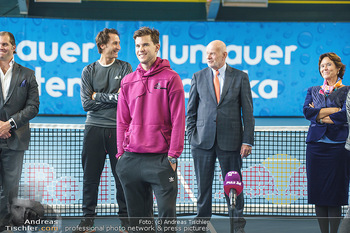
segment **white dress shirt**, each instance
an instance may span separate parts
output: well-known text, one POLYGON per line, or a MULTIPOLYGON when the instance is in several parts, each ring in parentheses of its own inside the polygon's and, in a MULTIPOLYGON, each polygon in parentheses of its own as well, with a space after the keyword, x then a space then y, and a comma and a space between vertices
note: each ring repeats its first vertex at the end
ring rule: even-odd
MULTIPOLYGON (((12 77, 13 69, 14 59, 12 59, 9 64, 10 67, 5 74, 3 72, 1 68, 0 69, 0 76, 2 87, 3 99, 5 100, 8 94, 9 89, 12 77)), ((13 118, 10 118, 9 121, 13 121, 15 126, 16 129, 17 127, 17 125, 13 118)))
POLYGON ((3 72, 1 68, 0 71, 0 75, 2 87, 2 91, 4 100, 5 100, 8 94, 9 89, 12 77, 12 73, 14 61, 14 59, 12 59, 9 64, 10 66, 10 67, 5 74, 3 72))

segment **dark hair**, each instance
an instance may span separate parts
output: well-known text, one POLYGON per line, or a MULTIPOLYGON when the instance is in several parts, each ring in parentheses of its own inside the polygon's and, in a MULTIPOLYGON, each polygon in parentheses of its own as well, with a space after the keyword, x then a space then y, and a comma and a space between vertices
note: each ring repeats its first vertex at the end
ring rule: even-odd
POLYGON ((111 29, 105 28, 104 30, 99 32, 96 37, 95 39, 98 50, 98 51, 101 55, 102 52, 101 45, 106 44, 108 43, 110 38, 109 36, 110 32, 111 34, 115 34, 119 36, 119 32, 115 29, 111 29))
POLYGON ((141 27, 141 28, 134 32, 133 38, 134 40, 138 37, 140 37, 150 35, 151 37, 152 42, 155 44, 159 44, 159 31, 153 28, 154 29, 152 29, 148 27, 141 27))
POLYGON ((338 68, 340 68, 338 75, 339 78, 343 79, 343 78, 345 71, 346 66, 341 62, 341 58, 336 54, 332 52, 328 52, 330 53, 325 53, 320 56, 318 65, 319 67, 319 71, 322 77, 322 75, 320 71, 320 65, 322 61, 325 57, 327 57, 334 62, 335 66, 338 68))
MULTIPOLYGON (((0 31, 0 36, 3 36, 8 35, 10 40, 10 43, 13 45, 11 46, 16 46, 15 38, 13 34, 10 32, 4 31, 0 31)), ((16 52, 17 51, 14 51, 14 55, 16 52)))

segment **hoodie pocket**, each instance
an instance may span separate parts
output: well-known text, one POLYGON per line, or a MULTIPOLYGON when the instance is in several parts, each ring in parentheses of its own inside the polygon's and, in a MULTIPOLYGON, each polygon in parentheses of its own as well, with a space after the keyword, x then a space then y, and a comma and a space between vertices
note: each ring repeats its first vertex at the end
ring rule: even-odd
POLYGON ((131 130, 129 130, 125 132, 125 135, 123 144, 124 148, 130 144, 130 140, 131 130))
POLYGON ((171 135, 170 134, 170 130, 160 129, 160 131, 169 149, 171 135))

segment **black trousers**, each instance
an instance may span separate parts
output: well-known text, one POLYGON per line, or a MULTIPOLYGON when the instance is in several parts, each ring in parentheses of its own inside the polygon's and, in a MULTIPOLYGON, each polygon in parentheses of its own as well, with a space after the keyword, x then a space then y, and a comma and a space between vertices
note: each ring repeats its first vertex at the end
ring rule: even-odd
POLYGON ((98 189, 102 172, 104 167, 106 157, 107 153, 109 156, 110 164, 115 181, 117 202, 119 207, 119 211, 118 213, 120 217, 127 217, 127 210, 124 193, 122 187, 115 169, 117 162, 116 153, 117 155, 116 140, 116 128, 106 128, 87 125, 86 124, 84 134, 84 139, 82 155, 82 162, 84 175, 83 176, 83 204, 82 209, 85 217, 92 217, 96 215, 95 210, 97 204, 98 194, 98 189))
POLYGON ((176 201, 178 189, 177 180, 177 172, 173 170, 169 162, 166 154, 144 154, 125 152, 119 159, 116 169, 121 181, 125 193, 128 211, 130 225, 133 227, 144 227, 144 230, 139 231, 135 230, 132 232, 175 232, 174 229, 176 225, 175 221, 171 222, 171 221, 176 219, 176 201), (154 225, 153 214, 153 191, 157 201, 158 215, 157 226, 154 225), (169 222, 169 224, 164 223, 169 222))
POLYGON ((14 198, 18 196, 19 183, 21 176, 23 164, 24 152, 26 151, 17 151, 8 149, 6 145, 1 144, 0 149, 0 226, 7 225, 9 220, 8 217, 9 212, 8 209, 10 198, 14 198))

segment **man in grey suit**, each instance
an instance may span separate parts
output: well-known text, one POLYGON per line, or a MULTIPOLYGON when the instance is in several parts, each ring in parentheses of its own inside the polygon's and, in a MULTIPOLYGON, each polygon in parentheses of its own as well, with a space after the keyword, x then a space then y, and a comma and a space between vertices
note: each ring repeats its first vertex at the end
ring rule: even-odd
POLYGON ((2 31, 0 34, 0 74, 1 79, 0 92, 0 232, 5 230, 9 223, 10 218, 8 210, 9 198, 15 198, 18 194, 18 188, 22 170, 24 152, 28 149, 30 137, 29 121, 36 116, 39 110, 39 98, 38 85, 33 71, 18 64, 14 60, 14 55, 16 47, 15 39, 12 33, 2 31))
MULTIPOLYGON (((241 177, 242 159, 250 155, 254 141, 254 129, 255 121, 253 115, 253 107, 251 90, 248 75, 241 71, 228 66, 225 61, 227 56, 226 45, 221 41, 216 40, 208 44, 207 49, 207 62, 209 67, 197 72, 193 75, 188 103, 187 122, 188 139, 191 147, 198 187, 197 212, 196 220, 209 220, 212 214, 212 187, 216 158, 218 158, 220 164, 223 178, 230 171, 237 171, 241 177)), ((234 215, 235 219, 235 232, 244 232, 245 220, 243 216, 244 199, 242 194, 238 196, 234 215)), ((226 200, 229 207, 229 199, 226 195, 226 200)))

